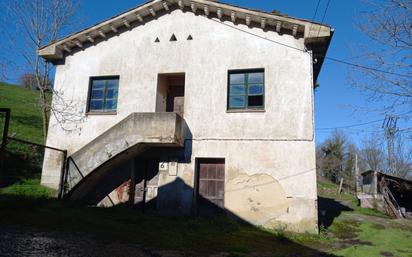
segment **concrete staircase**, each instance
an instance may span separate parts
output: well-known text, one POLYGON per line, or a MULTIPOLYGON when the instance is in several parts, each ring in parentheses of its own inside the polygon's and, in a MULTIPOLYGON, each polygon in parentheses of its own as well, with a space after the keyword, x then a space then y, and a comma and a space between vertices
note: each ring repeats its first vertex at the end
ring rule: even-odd
POLYGON ((87 196, 102 180, 108 173, 112 172, 113 168, 137 156, 144 151, 150 148, 157 147, 184 147, 184 141, 183 137, 184 129, 184 120, 178 115, 174 113, 133 113, 83 147, 68 158, 64 178, 63 189, 64 197, 73 200, 84 200, 87 196))

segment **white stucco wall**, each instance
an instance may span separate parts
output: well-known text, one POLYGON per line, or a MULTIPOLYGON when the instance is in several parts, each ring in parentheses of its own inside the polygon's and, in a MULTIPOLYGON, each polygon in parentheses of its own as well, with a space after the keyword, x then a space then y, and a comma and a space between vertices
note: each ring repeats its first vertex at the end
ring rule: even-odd
MULTIPOLYGON (((65 125, 77 129, 65 132, 51 117, 47 145, 65 149, 71 154, 132 112, 155 112, 158 74, 167 73, 185 73, 185 120, 193 136, 192 164, 179 164, 179 175, 188 185, 193 186, 195 158, 208 157, 226 158, 226 182, 225 205, 228 210, 256 224, 276 226, 281 222, 298 231, 315 231, 317 219, 316 198, 315 148, 313 134, 313 109, 312 60, 309 53, 289 48, 261 38, 266 38, 304 50, 304 41, 291 36, 249 27, 207 18, 192 13, 176 10, 152 21, 66 57, 64 64, 57 65, 54 89, 63 93, 63 98, 74 102, 81 113, 85 113, 90 76, 120 75, 117 115, 88 115, 81 123, 65 125), (265 112, 227 113, 227 76, 229 69, 265 68, 265 112), (240 204, 245 197, 252 194, 268 203, 259 209, 246 204, 240 204), (265 198, 248 190, 259 187, 263 189, 265 198), (177 41, 169 42, 172 33, 176 35, 177 41), (252 178, 254 184, 250 184, 245 177, 252 178), (243 188, 236 187, 243 183, 248 184, 243 188), (185 39, 190 35, 194 38, 189 41, 185 39), (158 36, 160 43, 154 42, 158 36)), ((46 152, 42 177, 42 184, 56 188, 59 182, 60 168, 54 152, 46 152)))

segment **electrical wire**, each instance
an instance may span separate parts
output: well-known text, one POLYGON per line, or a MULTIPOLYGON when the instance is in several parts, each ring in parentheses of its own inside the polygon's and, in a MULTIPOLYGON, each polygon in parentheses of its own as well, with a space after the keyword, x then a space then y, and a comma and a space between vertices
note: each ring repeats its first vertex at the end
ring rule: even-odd
MULTIPOLYGON (((328 10, 331 0, 328 0, 323 16, 321 22, 322 25, 324 21, 324 20, 326 16, 326 14, 328 10)), ((318 29, 317 37, 319 37, 320 29, 321 31, 321 26, 319 26, 319 31, 318 29)))
MULTIPOLYGON (((323 55, 318 55, 318 57, 328 60, 347 65, 357 67, 362 69, 369 70, 401 77, 412 78, 412 75, 402 74, 383 70, 375 68, 362 65, 361 64, 353 63, 347 61, 332 57, 330 57, 323 55)), ((242 32, 259 38, 288 48, 307 53, 308 52, 306 49, 302 49, 271 39, 256 34, 249 31, 247 31, 238 27, 233 26, 222 21, 214 19, 211 20, 214 21, 223 25, 242 32)))
POLYGON ((315 12, 312 18, 312 22, 310 27, 309 29, 309 33, 311 33, 311 28, 312 30, 313 23, 317 15, 318 10, 321 0, 318 0, 316 7, 315 12))

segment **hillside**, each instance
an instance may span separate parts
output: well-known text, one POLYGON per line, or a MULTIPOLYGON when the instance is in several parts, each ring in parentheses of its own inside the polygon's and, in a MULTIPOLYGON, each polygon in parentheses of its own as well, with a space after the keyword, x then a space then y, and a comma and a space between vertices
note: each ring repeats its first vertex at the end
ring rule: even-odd
POLYGON ((37 104, 38 92, 12 85, 0 82, 0 107, 5 108, 11 108, 11 119, 10 123, 9 134, 17 138, 39 143, 43 143, 42 120, 40 110, 37 104))
MULTIPOLYGON (((42 120, 39 107, 37 106, 38 92, 12 85, 0 82, 0 108, 11 108, 11 116, 8 136, 14 137, 28 141, 41 144, 43 143, 42 120)), ((1 168, 0 177, 0 188, 5 185, 19 181, 30 179, 30 183, 38 183, 40 174, 44 151, 41 148, 12 141, 9 141, 6 148, 4 167, 1 168)), ((4 123, 3 115, 0 115, 0 131, 2 134, 4 123)))

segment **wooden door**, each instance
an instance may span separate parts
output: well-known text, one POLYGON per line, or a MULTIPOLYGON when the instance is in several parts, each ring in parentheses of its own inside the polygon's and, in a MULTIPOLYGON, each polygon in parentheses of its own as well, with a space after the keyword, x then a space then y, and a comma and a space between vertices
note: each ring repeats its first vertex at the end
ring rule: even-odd
POLYGON ((204 160, 200 160, 198 164, 198 172, 197 201, 199 214, 213 214, 220 209, 224 209, 224 194, 225 172, 225 168, 224 159, 214 159, 210 160, 206 159, 204 160))

